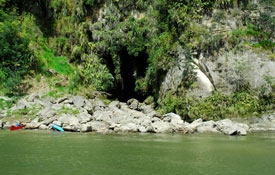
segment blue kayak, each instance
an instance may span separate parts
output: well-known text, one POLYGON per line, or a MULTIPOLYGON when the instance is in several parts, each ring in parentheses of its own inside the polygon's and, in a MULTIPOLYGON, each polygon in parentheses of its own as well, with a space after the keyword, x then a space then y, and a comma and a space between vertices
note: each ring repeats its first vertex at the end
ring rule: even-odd
POLYGON ((50 125, 50 126, 55 129, 61 132, 64 132, 64 129, 61 127, 57 125, 53 124, 50 125))

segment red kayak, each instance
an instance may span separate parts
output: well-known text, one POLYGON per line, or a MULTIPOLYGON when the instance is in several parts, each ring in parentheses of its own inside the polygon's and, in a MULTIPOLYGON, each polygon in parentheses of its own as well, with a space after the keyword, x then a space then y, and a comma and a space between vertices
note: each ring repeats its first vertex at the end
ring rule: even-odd
POLYGON ((22 129, 24 126, 25 125, 20 125, 18 126, 12 126, 10 127, 10 131, 22 129))

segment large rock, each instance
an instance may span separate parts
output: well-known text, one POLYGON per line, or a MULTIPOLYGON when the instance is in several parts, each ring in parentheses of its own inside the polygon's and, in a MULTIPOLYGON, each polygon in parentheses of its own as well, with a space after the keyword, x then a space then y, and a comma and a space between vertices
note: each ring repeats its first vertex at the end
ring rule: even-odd
POLYGON ((108 133, 109 131, 109 125, 103 122, 97 121, 92 121, 87 123, 90 127, 91 125, 92 131, 94 131, 100 133, 108 133))
POLYGON ((31 106, 28 101, 25 101, 27 100, 23 98, 19 100, 16 105, 11 108, 12 111, 21 110, 22 109, 31 108, 31 106))
POLYGON ((25 129, 38 129, 41 124, 40 119, 41 118, 36 117, 38 118, 33 119, 30 123, 26 123, 25 125, 25 129))
POLYGON ((82 112, 83 113, 80 113, 75 117, 79 118, 79 122, 82 124, 84 124, 92 120, 92 116, 90 114, 82 112))
POLYGON ((140 109, 139 106, 140 108, 139 104, 140 104, 138 100, 134 99, 130 99, 127 101, 127 105, 128 105, 130 109, 135 110, 140 110, 140 109))
POLYGON ((203 122, 201 118, 200 118, 196 120, 194 120, 190 125, 189 123, 185 123, 184 128, 184 132, 187 133, 193 133, 197 131, 197 129, 203 122))
POLYGON ((250 126, 249 131, 253 132, 264 131, 275 131, 275 113, 272 115, 264 115, 260 118, 254 118, 253 121, 250 122, 250 126))
POLYGON ((197 132, 202 133, 215 133, 219 132, 216 127, 216 123, 214 121, 210 120, 211 121, 207 121, 200 124, 197 128, 197 132))
POLYGON ((73 95, 72 100, 75 106, 79 107, 79 108, 84 106, 85 104, 85 102, 83 96, 74 96, 73 95))
POLYGON ((82 124, 80 130, 82 132, 87 132, 92 131, 92 126, 86 123, 84 124, 82 124))
POLYGON ((238 123, 234 123, 229 119, 226 119, 216 122, 217 128, 219 131, 227 135, 247 135, 247 132, 249 128, 249 126, 245 124, 238 123))
POLYGON ((163 120, 164 122, 168 122, 170 125, 173 131, 183 131, 184 129, 184 122, 179 115, 178 115, 174 113, 169 113, 167 114, 166 114, 162 117, 164 117, 163 120))
POLYGON ((161 133, 172 132, 173 130, 170 125, 170 124, 161 120, 159 121, 157 121, 151 124, 152 126, 152 131, 156 133, 161 133))
POLYGON ((114 126, 114 132, 123 132, 121 133, 130 132, 137 132, 138 130, 138 126, 134 123, 128 123, 126 124, 125 124, 121 125, 123 124, 117 125, 116 126, 115 128, 114 126))
POLYGON ((39 111, 36 115, 41 117, 45 119, 53 117, 56 115, 56 111, 51 108, 51 106, 48 106, 39 111))
POLYGON ((103 110, 107 107, 106 106, 103 101, 98 98, 96 98, 91 101, 91 102, 93 105, 93 107, 95 111, 100 110, 102 111, 103 110))
POLYGON ((62 128, 65 130, 70 131, 80 131, 80 126, 81 126, 79 122, 79 118, 76 117, 72 115, 68 115, 64 114, 62 115, 58 118, 58 122, 59 120, 62 124, 62 128))

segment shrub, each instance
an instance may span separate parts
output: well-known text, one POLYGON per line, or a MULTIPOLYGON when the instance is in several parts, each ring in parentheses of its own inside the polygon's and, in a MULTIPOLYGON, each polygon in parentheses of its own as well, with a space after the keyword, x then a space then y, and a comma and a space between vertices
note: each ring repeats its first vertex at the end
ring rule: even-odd
POLYGON ((106 91, 107 91, 113 88, 114 78, 106 66, 101 63, 99 58, 97 56, 93 55, 92 56, 84 55, 85 56, 87 61, 84 64, 80 71, 80 76, 81 84, 87 87, 90 87, 95 90, 106 91))
POLYGON ((2 86, 6 91, 6 93, 14 94, 18 95, 22 93, 19 86, 24 76, 32 70, 36 69, 38 63, 36 58, 33 53, 29 48, 29 39, 20 35, 21 27, 18 21, 13 21, 7 20, 0 24, 0 48, 2 48, 0 51, 0 81, 2 82, 2 86))
POLYGON ((197 102, 193 102, 188 113, 189 117, 192 119, 202 118, 204 120, 217 120, 227 118, 238 117, 242 117, 252 115, 256 114, 254 113, 259 113, 264 110, 260 104, 260 100, 255 96, 245 92, 239 92, 231 95, 227 95, 219 93, 214 93, 213 95, 201 100, 197 102))

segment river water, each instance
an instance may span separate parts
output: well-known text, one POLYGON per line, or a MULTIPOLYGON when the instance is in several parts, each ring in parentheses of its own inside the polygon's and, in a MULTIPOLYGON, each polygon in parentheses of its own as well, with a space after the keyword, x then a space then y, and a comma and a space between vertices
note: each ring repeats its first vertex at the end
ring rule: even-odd
POLYGON ((113 175, 204 175, 275 175, 275 133, 251 133, 247 136, 227 136, 220 134, 194 134, 190 135, 178 134, 109 134, 105 135, 92 133, 62 133, 51 131, 14 131, 2 130, 0 133, 0 172, 4 175, 13 175, 17 174, 26 175, 113 175))

